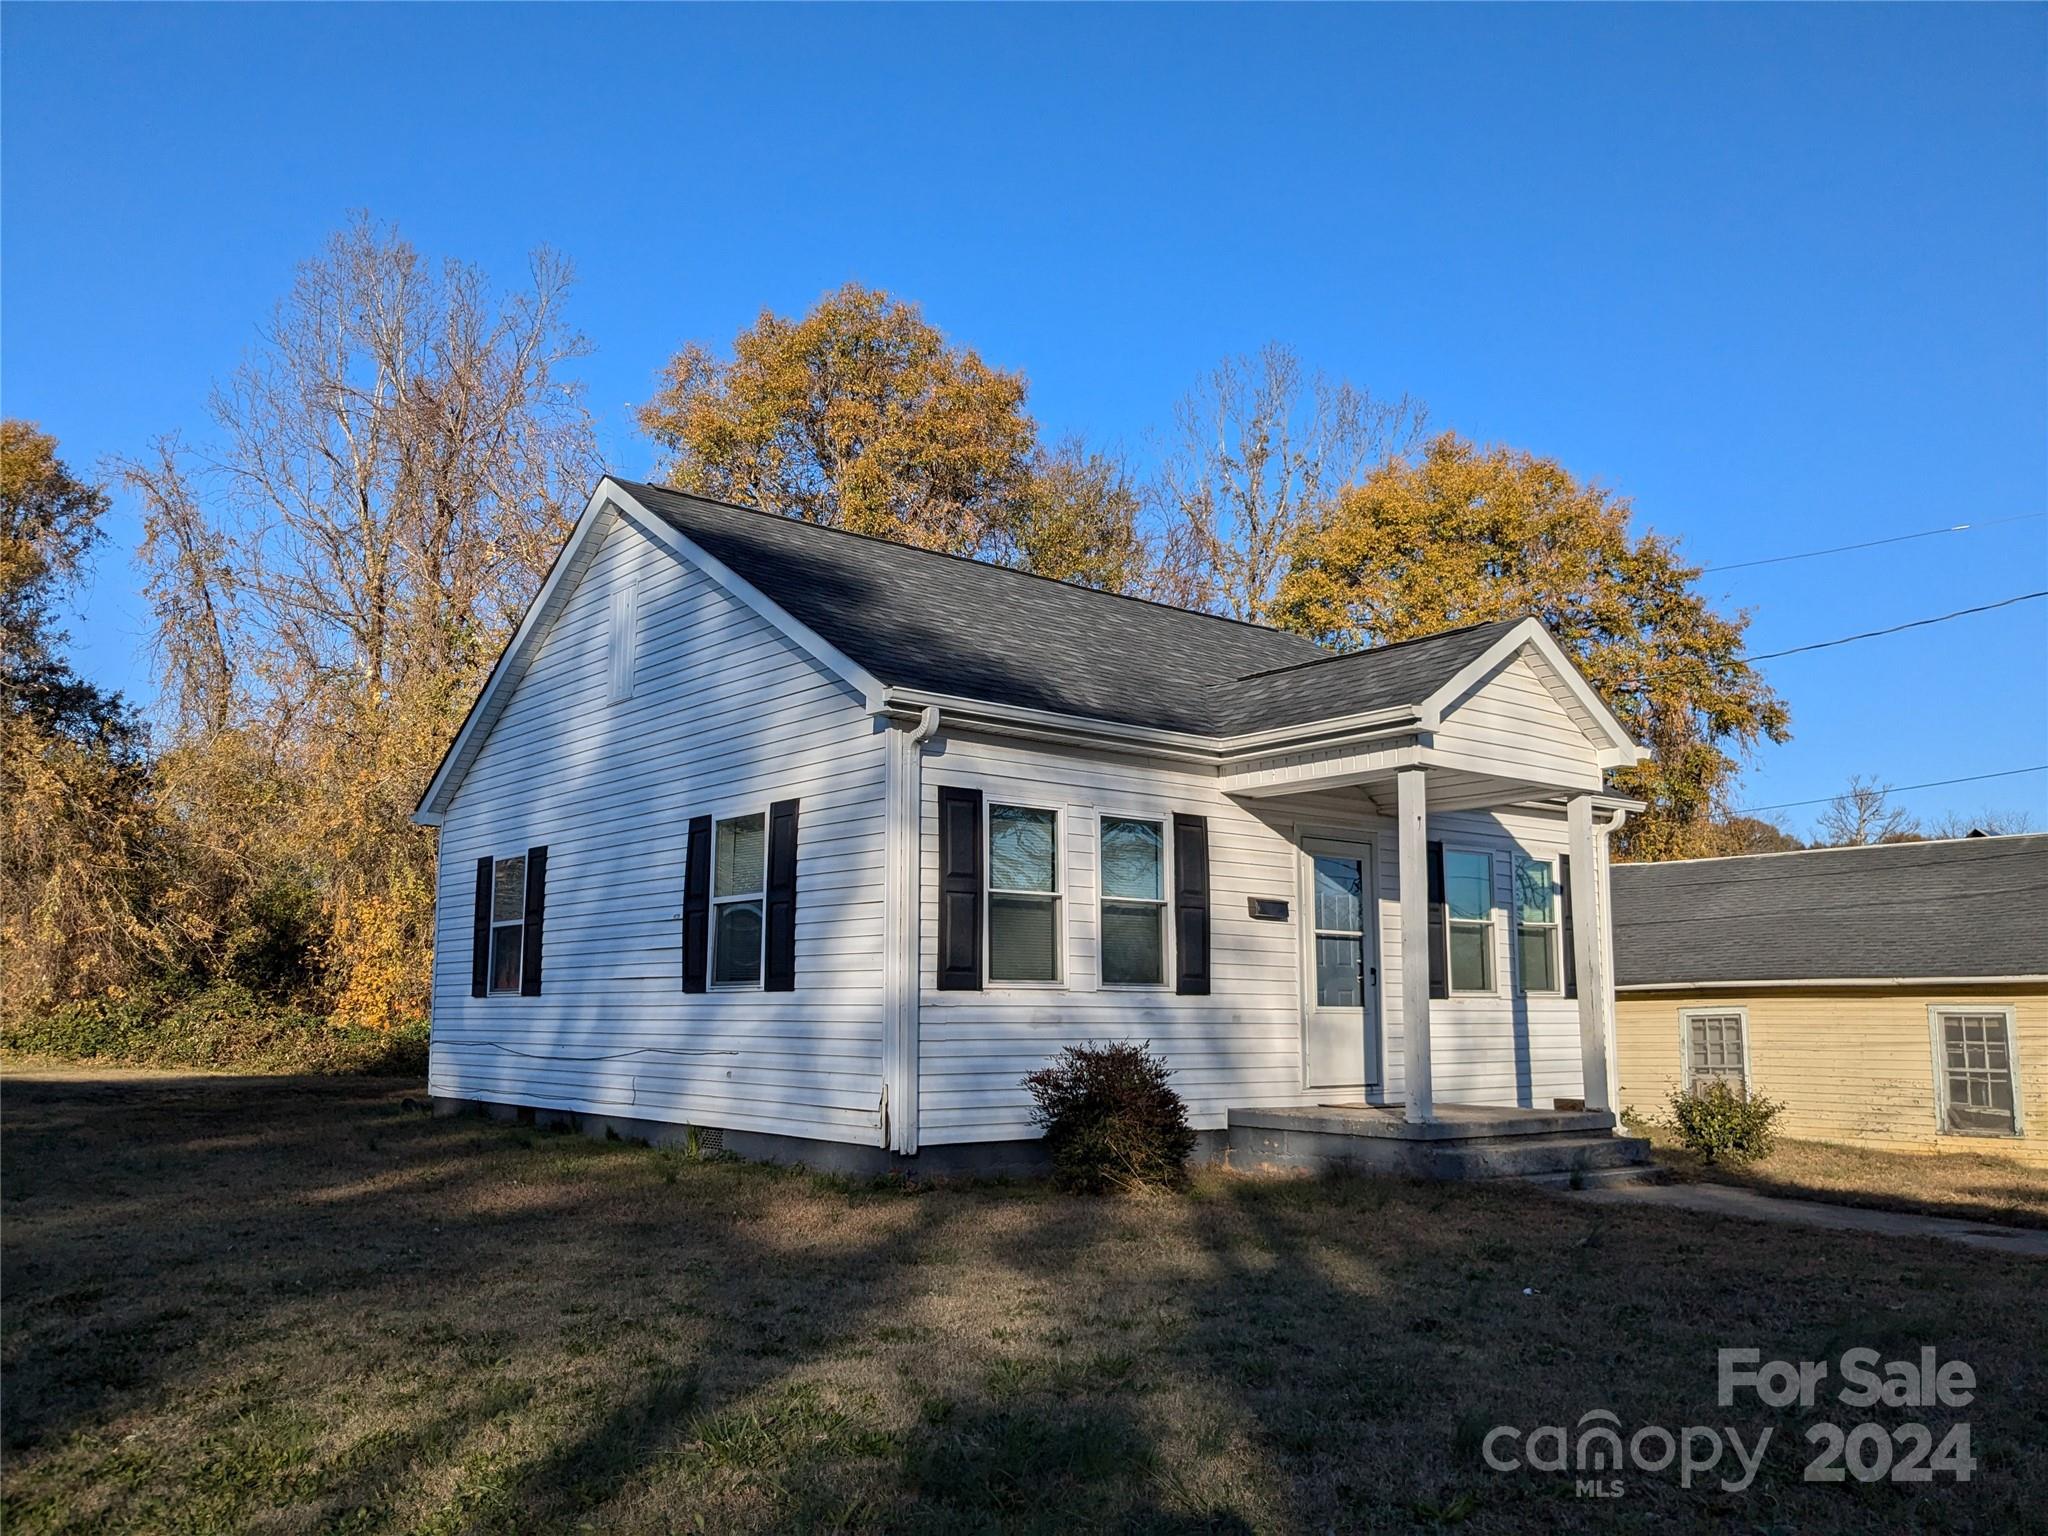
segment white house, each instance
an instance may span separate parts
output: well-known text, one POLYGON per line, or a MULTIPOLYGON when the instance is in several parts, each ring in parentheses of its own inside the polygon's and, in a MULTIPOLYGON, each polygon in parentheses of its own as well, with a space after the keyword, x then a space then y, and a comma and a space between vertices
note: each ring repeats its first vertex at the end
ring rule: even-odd
POLYGON ((430 1089, 438 1102, 515 1106, 658 1136, 693 1127, 744 1153, 836 1165, 987 1166, 1035 1136, 1021 1079, 1069 1042, 1147 1040, 1171 1062, 1197 1128, 1280 1155, 1322 1132, 1456 1139, 1481 1105, 1494 1132, 1520 1108, 1529 1131, 1611 1133, 1615 1055, 1606 840, 1631 804, 1603 792, 1603 772, 1642 755, 1555 642, 1535 620, 1482 624, 1358 654, 1334 655, 1299 637, 613 479, 602 481, 424 796, 417 819, 441 829, 430 1089))

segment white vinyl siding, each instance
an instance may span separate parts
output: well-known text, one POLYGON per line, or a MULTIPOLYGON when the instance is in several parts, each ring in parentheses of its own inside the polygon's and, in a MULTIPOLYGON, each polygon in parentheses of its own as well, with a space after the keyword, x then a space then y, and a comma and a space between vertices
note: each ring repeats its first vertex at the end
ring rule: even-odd
POLYGON ((1432 761, 1445 767, 1510 777, 1534 773, 1549 781, 1591 790, 1602 788, 1602 776, 1588 731, 1594 724, 1575 700, 1568 704, 1563 690, 1553 685, 1526 652, 1517 655, 1448 709, 1432 737, 1432 761))
POLYGON ((603 536, 455 794, 441 830, 430 1091, 441 1095, 873 1144, 880 1128, 885 817, 883 739, 858 700, 758 616, 632 527, 616 522, 603 536), (681 991, 681 910, 689 817, 750 814, 781 798, 801 798, 795 992, 681 991), (547 994, 513 1011, 468 996, 474 873, 480 855, 548 845, 547 994), (625 581, 638 586, 637 682, 629 702, 609 703, 611 591, 625 581))
MULTIPOLYGON (((920 1137, 925 1146, 1037 1136, 1021 1079, 1066 1045, 1095 1041, 1148 1042, 1168 1060, 1197 1129, 1220 1128, 1228 1108, 1313 1104, 1329 1096, 1303 1086, 1301 925, 1313 921, 1300 898, 1300 836, 1372 837, 1377 861, 1367 888, 1367 920, 1375 926, 1379 1007, 1397 1014, 1383 1030, 1383 1098, 1402 1098, 1404 1052, 1397 1015, 1402 959, 1396 892, 1398 844, 1391 821, 1354 789, 1251 802, 1232 799, 1201 769, 948 730, 923 762, 919 877, 920 1137), (988 986, 980 991, 940 991, 936 987, 938 786, 979 788, 987 803, 1059 806, 1062 814, 1067 971, 1057 987, 988 986), (1103 818, 1152 818, 1169 827, 1176 811, 1208 818, 1213 989, 1206 997, 1105 985, 1101 972, 1099 827, 1103 818), (1285 899, 1290 916, 1281 922, 1253 920, 1247 905, 1252 896, 1285 899)), ((1577 1002, 1554 996, 1511 999, 1500 990, 1433 1002, 1433 1076, 1438 1102, 1541 1106, 1583 1093, 1577 1002)), ((1431 816, 1430 834, 1491 855, 1495 907, 1507 902, 1506 872, 1516 847, 1554 860, 1568 844, 1561 814, 1457 812, 1431 816)), ((1508 924, 1492 922, 1490 967, 1497 977, 1510 965, 1508 924)))

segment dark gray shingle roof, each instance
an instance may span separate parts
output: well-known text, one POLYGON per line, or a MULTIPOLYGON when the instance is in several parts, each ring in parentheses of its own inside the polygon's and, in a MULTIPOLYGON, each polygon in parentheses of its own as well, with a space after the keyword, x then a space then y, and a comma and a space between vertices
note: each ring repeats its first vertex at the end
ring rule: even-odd
POLYGON ((1034 577, 1014 570, 852 534, 633 482, 619 481, 636 499, 886 684, 1157 729, 1219 736, 1421 702, 1489 645, 1509 623, 1481 625, 1340 657, 1298 635, 1034 577))
POLYGON ((1993 977, 2048 974, 2048 834, 1895 844, 1723 859, 1619 865, 1612 870, 1617 985, 1833 979, 1993 977))

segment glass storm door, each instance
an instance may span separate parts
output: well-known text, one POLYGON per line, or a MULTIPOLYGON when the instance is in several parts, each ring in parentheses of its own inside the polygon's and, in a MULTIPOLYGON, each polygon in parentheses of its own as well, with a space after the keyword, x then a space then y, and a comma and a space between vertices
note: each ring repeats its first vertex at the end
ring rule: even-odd
POLYGON ((1378 1083, 1376 905, 1371 891, 1372 851, 1369 845, 1314 840, 1304 843, 1306 898, 1304 902, 1305 985, 1304 1077, 1308 1088, 1364 1088, 1378 1083))

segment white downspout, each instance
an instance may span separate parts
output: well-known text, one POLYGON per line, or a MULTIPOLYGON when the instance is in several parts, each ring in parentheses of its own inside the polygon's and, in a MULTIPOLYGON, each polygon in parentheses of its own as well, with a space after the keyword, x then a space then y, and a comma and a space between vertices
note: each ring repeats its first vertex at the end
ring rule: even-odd
POLYGON ((919 998, 918 915, 922 801, 922 748, 938 731, 942 719, 939 706, 925 706, 910 730, 888 723, 885 765, 886 816, 884 973, 885 1021, 883 1077, 879 1132, 882 1145, 904 1156, 918 1151, 919 998))

